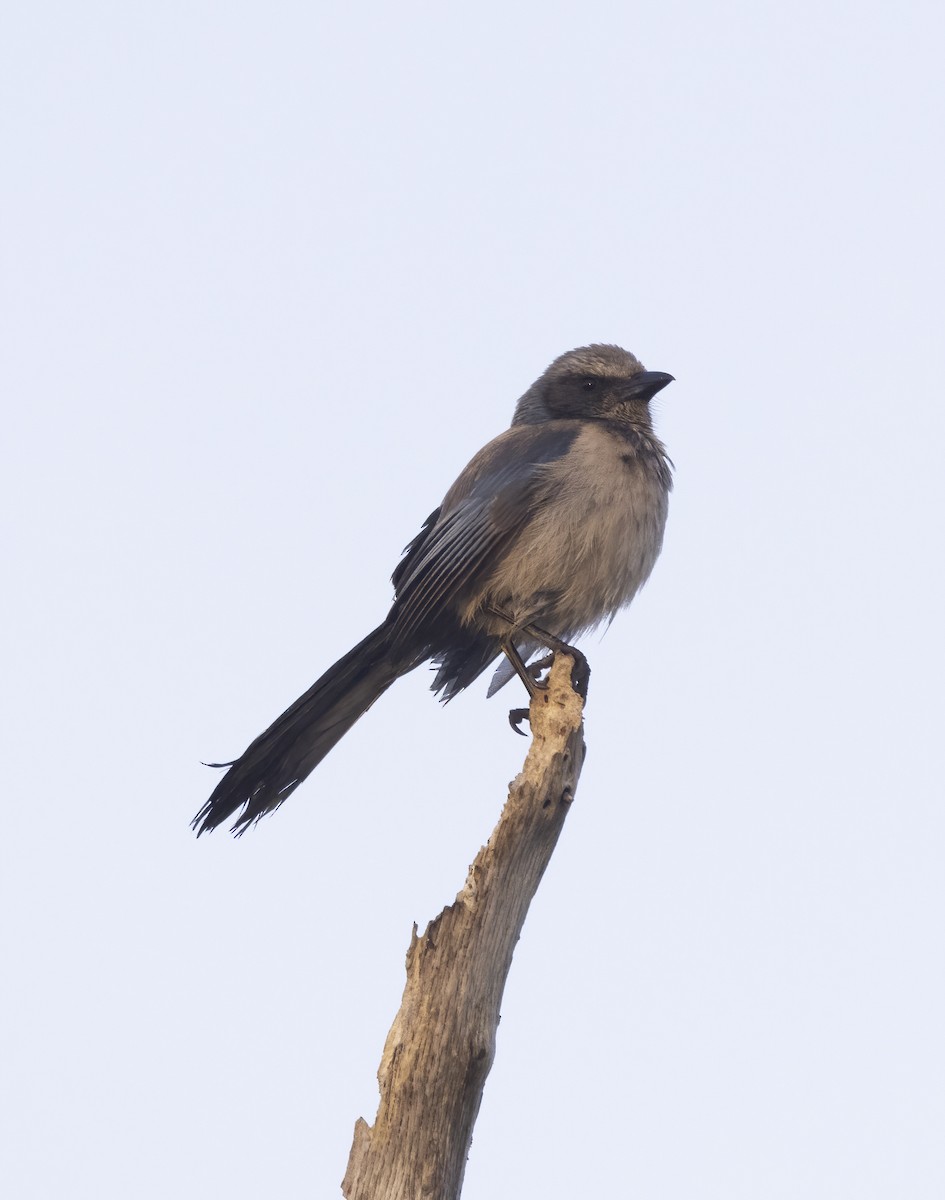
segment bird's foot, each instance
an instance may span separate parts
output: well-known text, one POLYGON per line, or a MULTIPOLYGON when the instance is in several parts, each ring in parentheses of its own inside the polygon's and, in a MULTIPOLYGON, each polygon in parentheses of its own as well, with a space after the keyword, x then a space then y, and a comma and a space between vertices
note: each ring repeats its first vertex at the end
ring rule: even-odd
POLYGON ((548 681, 541 678, 544 672, 549 671, 554 661, 554 654, 550 653, 528 665, 527 670, 529 675, 541 686, 545 686, 548 681))
POLYGON ((574 663, 571 680, 573 689, 586 701, 590 675, 590 667, 584 654, 561 639, 533 625, 523 626, 523 632, 552 652, 552 662, 554 654, 560 653, 571 657, 574 663))
MULTIPOLYGON (((585 703, 589 685, 590 669, 586 656, 578 650, 561 642, 558 651, 572 658, 574 663, 571 674, 571 685, 585 703)), ((532 699, 548 688, 547 680, 538 677, 554 663, 554 652, 531 665, 526 669, 533 682, 529 688, 532 699)), ((509 723, 513 730, 521 736, 527 736, 520 726, 522 721, 529 719, 531 709, 522 707, 509 710, 509 723)))
POLYGON ((574 659, 574 665, 571 678, 572 686, 584 702, 586 703, 591 670, 586 655, 572 647, 566 647, 566 653, 574 659))
POLYGON ((528 736, 520 727, 520 723, 524 720, 529 719, 530 712, 529 708, 516 708, 509 711, 509 722, 512 729, 518 734, 522 736, 528 736))

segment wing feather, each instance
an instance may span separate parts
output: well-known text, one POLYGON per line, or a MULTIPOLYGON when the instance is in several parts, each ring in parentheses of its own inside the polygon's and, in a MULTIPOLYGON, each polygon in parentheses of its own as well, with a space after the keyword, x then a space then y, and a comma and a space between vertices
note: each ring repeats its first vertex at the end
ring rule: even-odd
POLYGON ((393 577, 396 590, 394 638, 399 643, 412 642, 445 607, 458 615, 470 598, 487 583, 504 549, 514 540, 541 501, 546 466, 566 454, 579 430, 574 422, 558 421, 539 426, 514 426, 485 448, 468 466, 442 504, 408 548, 393 577))

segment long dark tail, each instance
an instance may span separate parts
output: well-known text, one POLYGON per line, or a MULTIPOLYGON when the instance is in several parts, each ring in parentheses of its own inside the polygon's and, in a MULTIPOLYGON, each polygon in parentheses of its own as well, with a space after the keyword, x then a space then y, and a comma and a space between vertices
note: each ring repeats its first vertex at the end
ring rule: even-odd
POLYGON ((364 713, 400 675, 412 669, 417 663, 392 660, 389 629, 386 622, 344 656, 295 702, 231 764, 217 764, 230 767, 191 824, 199 835, 215 828, 244 806, 231 831, 239 836, 261 816, 278 808, 364 713))

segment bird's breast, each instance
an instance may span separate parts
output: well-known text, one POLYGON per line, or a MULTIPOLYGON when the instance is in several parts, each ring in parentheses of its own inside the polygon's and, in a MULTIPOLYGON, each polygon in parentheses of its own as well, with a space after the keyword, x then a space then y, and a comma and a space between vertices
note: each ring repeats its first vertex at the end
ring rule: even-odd
POLYGON ((569 637, 597 625, 629 602, 649 576, 661 549, 672 476, 660 442, 642 431, 615 431, 599 423, 587 423, 564 458, 548 464, 535 511, 522 532, 514 554, 507 557, 490 590, 497 607, 513 612, 517 622, 533 622, 558 636, 569 637))

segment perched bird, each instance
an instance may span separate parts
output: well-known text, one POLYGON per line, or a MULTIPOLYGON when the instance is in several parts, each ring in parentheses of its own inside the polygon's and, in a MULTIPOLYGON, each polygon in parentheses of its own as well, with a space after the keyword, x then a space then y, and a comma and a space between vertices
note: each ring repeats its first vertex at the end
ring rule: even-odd
POLYGON ((393 682, 429 659, 438 667, 432 687, 446 701, 465 688, 504 652, 508 662, 497 671, 491 692, 517 672, 532 695, 542 686, 527 663, 538 649, 566 650, 575 656, 577 684, 587 685, 586 659, 567 644, 628 604, 649 576, 661 548, 672 481, 671 463, 653 429, 648 401, 674 378, 668 374, 646 371, 634 355, 614 345, 590 345, 559 356, 518 401, 511 427, 476 453, 406 550, 392 577, 396 597, 384 622, 332 666, 232 763, 212 764, 229 768, 192 823, 199 836, 239 813, 231 830, 237 834, 280 805, 393 682))

